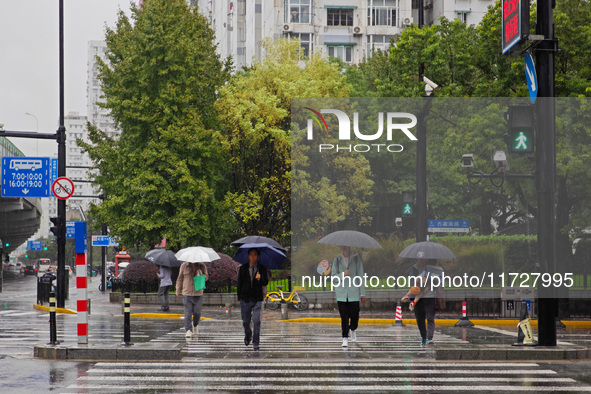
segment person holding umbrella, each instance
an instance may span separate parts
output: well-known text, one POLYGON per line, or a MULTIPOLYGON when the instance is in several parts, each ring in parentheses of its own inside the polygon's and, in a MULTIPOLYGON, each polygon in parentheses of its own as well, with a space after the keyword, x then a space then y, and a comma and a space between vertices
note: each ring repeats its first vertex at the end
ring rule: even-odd
POLYGON ((360 287, 354 286, 354 278, 357 277, 363 278, 364 272, 362 261, 360 257, 356 252, 352 254, 349 246, 340 246, 342 253, 334 259, 331 270, 331 275, 339 277, 340 280, 339 285, 334 287, 339 313, 341 318, 342 340, 342 347, 348 347, 349 331, 353 342, 357 340, 356 331, 358 327, 360 308, 360 301, 365 303, 365 288, 362 282, 360 287))
POLYGON ((146 253, 145 258, 159 267, 159 272, 158 277, 160 280, 160 285, 158 293, 158 297, 161 303, 161 311, 169 311, 169 290, 172 285, 171 272, 171 267, 180 267, 181 263, 176 257, 174 252, 160 248, 151 250, 146 253))
POLYGON ((161 303, 161 311, 169 311, 169 290, 172 285, 171 273, 171 269, 163 265, 159 265, 159 272, 158 277, 160 280, 160 285, 158 293, 158 297, 161 303))
POLYGON ((432 343, 435 329, 436 299, 436 290, 433 285, 432 277, 437 276, 441 279, 443 271, 438 265, 437 259, 419 259, 411 268, 408 275, 414 277, 419 277, 421 281, 420 286, 422 292, 417 295, 415 301, 415 295, 409 294, 405 295, 400 302, 414 302, 414 311, 417 325, 422 339, 421 344, 423 346, 432 343), (427 325, 424 324, 426 319, 427 325))
POLYGON ((238 275, 237 295, 241 306, 241 314, 245 335, 244 342, 247 347, 252 341, 254 350, 259 350, 260 342, 260 335, 261 319, 260 315, 263 299, 263 289, 268 283, 268 279, 267 268, 259 262, 260 251, 256 248, 250 248, 248 251, 248 264, 244 264, 240 267, 238 275), (252 320, 253 326, 253 331, 250 326, 252 320))
POLYGON ((180 266, 177 282, 176 297, 180 297, 182 291, 184 308, 186 337, 190 338, 194 335, 198 335, 198 325, 200 320, 203 301, 202 297, 203 290, 195 291, 194 277, 201 275, 205 275, 205 282, 208 278, 207 269, 204 263, 198 262, 185 262, 180 266))
MULTIPOLYGON (((416 263, 412 266, 409 272, 409 276, 421 278, 421 297, 415 302, 414 311, 416 320, 422 340, 420 345, 424 346, 432 342, 435 328, 436 294, 433 284, 432 278, 435 276, 443 277, 443 271, 438 265, 437 259, 452 259, 456 256, 445 246, 436 242, 426 241, 421 241, 408 246, 400 253, 400 257, 407 258, 417 259, 416 263), (427 319, 427 326, 425 326, 425 319, 427 319), (431 267, 427 266, 428 261, 431 267)), ((403 302, 413 301, 414 297, 407 294, 400 300, 403 302)))

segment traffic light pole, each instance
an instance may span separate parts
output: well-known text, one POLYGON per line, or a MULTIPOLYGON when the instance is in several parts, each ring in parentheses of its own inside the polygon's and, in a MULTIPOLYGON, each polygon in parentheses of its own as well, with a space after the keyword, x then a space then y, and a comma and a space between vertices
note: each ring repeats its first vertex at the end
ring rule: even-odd
MULTIPOLYGON (((66 176, 66 136, 64 122, 64 39, 63 0, 59 0, 59 126, 57 132, 58 154, 58 177, 62 177, 66 176)), ((65 262, 66 230, 66 201, 63 199, 58 199, 57 210, 60 225, 58 226, 57 247, 57 308, 65 308, 66 289, 65 286, 66 281, 65 262)))
MULTIPOLYGON (((424 108, 417 120, 416 169, 416 242, 426 241, 427 237, 427 197, 426 158, 427 154, 426 139, 426 125, 425 118, 429 110, 424 108)), ((418 27, 422 29, 424 22, 424 0, 418 0, 418 27)), ((424 63, 419 63, 419 81, 423 83, 424 63)), ((431 103, 429 99, 429 108, 431 103)))
MULTIPOLYGON (((536 189, 538 201, 538 232, 537 253, 540 266, 544 272, 552 274, 556 271, 555 236, 555 184, 556 164, 555 141, 555 118, 554 87, 555 83, 554 56, 556 49, 553 20, 553 0, 539 0, 537 4, 537 13, 536 34, 543 36, 543 41, 535 48, 536 64, 536 71, 539 83, 538 93, 541 99, 536 101, 535 107, 537 136, 536 141, 536 189)), ((539 345, 546 346, 556 346, 556 319, 558 315, 558 302, 555 288, 538 287, 538 327, 539 345)))

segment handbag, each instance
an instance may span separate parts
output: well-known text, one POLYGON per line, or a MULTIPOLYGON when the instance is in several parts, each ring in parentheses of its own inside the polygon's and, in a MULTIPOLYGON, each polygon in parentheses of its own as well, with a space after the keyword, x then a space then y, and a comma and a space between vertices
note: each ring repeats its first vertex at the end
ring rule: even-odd
POLYGON ((206 288, 205 283, 205 276, 203 275, 198 275, 193 278, 194 280, 194 285, 195 291, 198 291, 203 290, 206 288))
POLYGON ((436 301, 437 309, 440 310, 444 310, 446 307, 446 301, 444 288, 440 287, 437 287, 436 292, 436 301))

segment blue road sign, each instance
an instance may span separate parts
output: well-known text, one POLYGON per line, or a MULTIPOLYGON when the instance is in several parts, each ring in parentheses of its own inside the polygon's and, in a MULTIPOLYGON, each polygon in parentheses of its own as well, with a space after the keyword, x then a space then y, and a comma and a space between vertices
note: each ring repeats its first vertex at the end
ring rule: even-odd
POLYGON ((87 253, 87 226, 86 222, 76 221, 75 224, 75 253, 87 253))
POLYGON ((51 197, 51 180, 49 158, 41 157, 2 157, 2 182, 1 193, 2 197, 51 197))
POLYGON ((428 222, 428 232, 469 232, 469 220, 439 220, 430 219, 428 222))
POLYGON ((36 251, 41 251, 43 248, 42 241, 27 241, 27 250, 36 251))
POLYGON ((535 67, 532 56, 526 51, 524 60, 525 62, 525 70, 527 85, 529 93, 531 103, 534 104, 537 96, 538 88, 537 77, 535 67))
POLYGON ((54 182, 58 177, 58 159, 56 158, 52 158, 51 161, 51 180, 49 184, 49 196, 53 197, 53 192, 51 189, 54 182))
POLYGON ((75 238, 75 223, 78 221, 66 221, 66 238, 75 238))
POLYGON ((119 244, 110 237, 108 236, 97 235, 93 235, 92 238, 92 246, 118 246, 119 244))

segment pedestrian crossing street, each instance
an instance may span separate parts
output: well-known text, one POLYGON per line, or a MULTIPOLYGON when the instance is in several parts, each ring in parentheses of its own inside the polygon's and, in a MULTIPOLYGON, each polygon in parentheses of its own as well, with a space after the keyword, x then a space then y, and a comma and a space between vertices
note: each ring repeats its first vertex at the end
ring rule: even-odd
MULTIPOLYGON (((101 362, 95 364, 66 389, 66 393, 97 392, 262 392, 275 393, 300 391, 307 392, 508 392, 591 392, 591 388, 537 363, 483 362, 441 362, 433 360, 433 346, 421 347, 416 327, 395 327, 383 325, 361 326, 358 330, 358 342, 351 342, 348 348, 341 348, 340 326, 324 324, 303 324, 284 322, 263 322, 260 352, 244 346, 242 329, 240 321, 201 321, 198 338, 185 339, 183 329, 175 330, 150 342, 185 342, 183 361, 179 362, 101 362)), ((463 345, 463 341, 437 332, 434 346, 463 345)))

